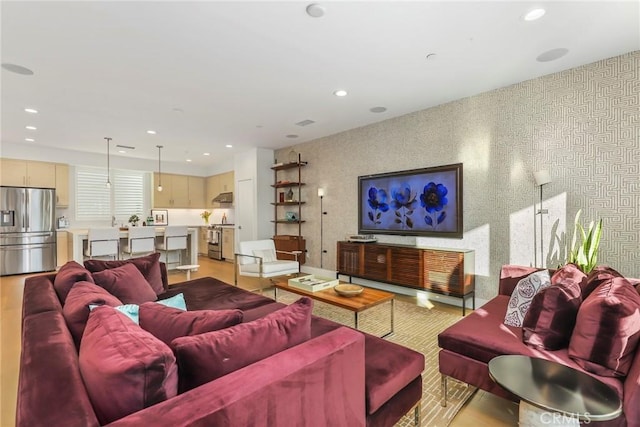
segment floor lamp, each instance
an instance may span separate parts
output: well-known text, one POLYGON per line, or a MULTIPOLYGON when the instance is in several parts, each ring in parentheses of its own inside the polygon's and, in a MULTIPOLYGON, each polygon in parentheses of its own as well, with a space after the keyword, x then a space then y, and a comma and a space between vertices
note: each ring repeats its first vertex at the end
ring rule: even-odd
POLYGON ((542 204, 543 202, 543 186, 551 182, 549 171, 545 170, 541 170, 537 172, 534 172, 534 178, 539 189, 539 193, 540 197, 539 201, 540 205, 538 210, 534 214, 534 248, 535 266, 538 267, 537 258, 537 250, 536 246, 537 242, 536 235, 535 216, 540 214, 540 267, 544 267, 544 248, 543 225, 543 215, 548 214, 548 210, 543 208, 542 204))
POLYGON ((320 255, 321 253, 320 260, 320 268, 323 268, 323 256, 325 252, 323 246, 323 216, 327 214, 323 210, 323 198, 325 193, 323 188, 318 188, 317 193, 320 198, 320 214, 321 212, 320 221, 320 255))

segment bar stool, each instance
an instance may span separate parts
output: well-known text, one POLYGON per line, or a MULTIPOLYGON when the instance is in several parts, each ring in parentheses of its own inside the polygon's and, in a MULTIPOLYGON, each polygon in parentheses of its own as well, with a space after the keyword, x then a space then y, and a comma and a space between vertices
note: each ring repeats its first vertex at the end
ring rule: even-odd
POLYGON ((84 252, 84 255, 90 258, 98 257, 113 256, 114 260, 119 258, 119 243, 120 237, 118 228, 110 227, 112 228, 90 228, 88 231, 88 238, 87 247, 84 252))
POLYGON ((181 266, 182 262, 181 259, 182 251, 187 249, 187 239, 188 233, 187 226, 165 226, 164 236, 162 242, 156 245, 156 249, 160 252, 165 252, 165 262, 168 267, 169 265, 169 252, 178 252, 178 259, 177 264, 181 266))
POLYGON ((122 252, 128 254, 129 258, 133 257, 137 254, 146 254, 155 252, 156 248, 156 231, 154 227, 141 226, 143 227, 131 227, 129 228, 127 244, 122 250, 122 252))

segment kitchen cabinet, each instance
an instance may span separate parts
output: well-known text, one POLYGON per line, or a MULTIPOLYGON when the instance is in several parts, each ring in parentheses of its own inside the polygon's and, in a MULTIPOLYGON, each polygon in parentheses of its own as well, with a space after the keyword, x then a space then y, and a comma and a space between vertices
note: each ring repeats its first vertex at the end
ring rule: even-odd
POLYGON ((1 158, 0 166, 1 172, 0 177, 2 185, 9 186, 44 188, 55 188, 56 171, 54 163, 32 161, 1 158))
POLYGON ((205 178, 189 176, 188 179, 188 196, 189 194, 188 207, 191 208, 204 208, 207 206, 205 202, 205 178))
POLYGON ((157 173, 154 173, 154 207, 159 208, 189 208, 189 177, 185 175, 162 174, 161 179, 163 189, 160 193, 157 189, 159 181, 159 177, 157 173))
POLYGON ((222 256, 225 261, 234 263, 234 247, 235 233, 235 229, 231 227, 223 227, 222 232, 222 256))
POLYGON ((58 231, 56 234, 56 243, 57 255, 56 266, 60 267, 67 263, 69 259, 69 244, 68 233, 65 231, 58 231))
POLYGON ((69 166, 65 164, 55 164, 56 206, 61 207, 67 207, 69 204, 69 166))
POLYGON ((208 227, 204 226, 200 227, 199 228, 198 251, 199 256, 200 255, 207 256, 208 252, 208 238, 207 240, 208 227))
POLYGON ((218 204, 212 201, 220 192, 220 175, 214 175, 206 178, 206 207, 209 208, 217 207, 218 204))
POLYGON ((234 190, 234 173, 235 172, 231 171, 220 175, 220 192, 233 192, 234 190))

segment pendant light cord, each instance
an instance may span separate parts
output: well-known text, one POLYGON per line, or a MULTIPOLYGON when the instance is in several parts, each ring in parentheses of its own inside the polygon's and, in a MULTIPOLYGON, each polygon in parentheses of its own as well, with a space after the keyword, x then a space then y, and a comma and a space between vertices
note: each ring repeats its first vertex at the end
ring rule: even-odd
POLYGON ((110 182, 110 141, 113 139, 109 137, 104 137, 104 138, 107 142, 107 179, 106 186, 110 188, 111 183, 110 182))

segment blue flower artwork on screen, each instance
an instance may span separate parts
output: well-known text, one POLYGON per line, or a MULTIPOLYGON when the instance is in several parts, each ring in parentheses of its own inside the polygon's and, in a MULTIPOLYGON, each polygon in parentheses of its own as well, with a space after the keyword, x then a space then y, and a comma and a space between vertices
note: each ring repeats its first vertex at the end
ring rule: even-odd
POLYGON ((392 198, 391 205, 395 211, 396 218, 394 220, 396 224, 400 224, 405 227, 409 228, 413 228, 413 219, 410 217, 413 213, 415 204, 417 203, 415 193, 413 195, 409 186, 404 185, 400 187, 392 190, 392 198))
POLYGON ((389 210, 389 206, 386 202, 387 198, 387 192, 383 189, 378 189, 374 187, 370 187, 368 193, 368 200, 367 200, 369 207, 373 209, 373 211, 369 211, 368 214, 369 219, 375 224, 379 224, 381 223, 380 219, 383 212, 387 212, 389 210))
POLYGON ((424 218, 426 224, 430 226, 434 229, 446 219, 446 210, 443 209, 448 204, 447 194, 448 192, 447 187, 440 183, 436 185, 434 182, 430 182, 424 187, 423 192, 420 196, 420 203, 423 208, 425 208, 426 214, 424 218))

